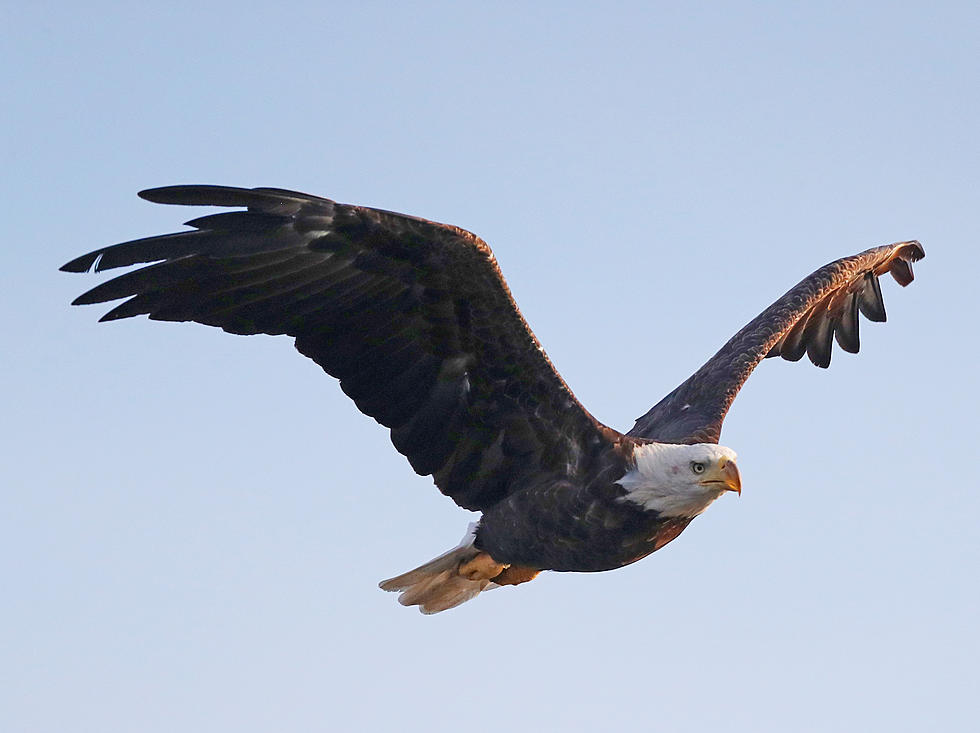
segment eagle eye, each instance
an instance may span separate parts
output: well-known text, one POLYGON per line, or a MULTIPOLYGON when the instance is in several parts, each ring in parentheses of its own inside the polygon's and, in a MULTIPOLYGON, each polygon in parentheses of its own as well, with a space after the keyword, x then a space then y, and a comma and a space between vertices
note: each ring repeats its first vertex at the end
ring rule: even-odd
POLYGON ((705 471, 706 465, 702 462, 692 461, 690 465, 692 472, 696 474, 701 474, 705 471))

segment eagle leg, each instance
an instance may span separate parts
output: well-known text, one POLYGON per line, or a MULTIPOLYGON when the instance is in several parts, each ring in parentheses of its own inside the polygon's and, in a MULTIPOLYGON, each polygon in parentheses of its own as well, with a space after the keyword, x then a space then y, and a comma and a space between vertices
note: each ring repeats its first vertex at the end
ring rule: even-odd
POLYGON ((534 579, 541 571, 537 569, 526 566, 514 565, 509 565, 501 573, 492 578, 492 582, 498 585, 516 585, 527 582, 534 579))
POLYGON ((481 552, 470 560, 462 563, 457 570, 458 574, 470 580, 489 580, 494 578, 499 575, 509 567, 509 565, 498 563, 486 552, 481 552))

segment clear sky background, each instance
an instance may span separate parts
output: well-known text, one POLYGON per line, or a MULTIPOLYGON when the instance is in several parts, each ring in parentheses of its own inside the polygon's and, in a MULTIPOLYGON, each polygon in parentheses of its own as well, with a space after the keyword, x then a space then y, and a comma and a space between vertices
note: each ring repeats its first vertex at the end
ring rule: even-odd
POLYGON ((978 99, 977 3, 448 3, 176 3, 136 5, 7 2, 0 20, 3 288, 0 555, 0 729, 16 732, 653 730, 680 731, 971 730, 977 725, 980 473, 977 442, 978 99), (550 574, 430 618, 400 606, 375 584, 453 546, 474 516, 457 508, 392 449, 384 430, 354 410, 334 382, 281 338, 237 338, 206 327, 135 320, 97 325, 103 307, 69 308, 70 299, 105 278, 57 273, 65 260, 105 244, 174 230, 201 211, 141 203, 136 190, 179 182, 287 187, 461 225, 489 241, 528 320, 577 396, 602 420, 622 430, 711 355, 731 334, 807 273, 840 256, 897 240, 920 238, 928 254, 909 289, 882 282, 890 322, 862 325, 862 354, 835 353, 830 370, 767 360, 754 374, 729 415, 722 442, 739 452, 744 495, 724 497, 669 547, 628 568, 600 575, 550 574))

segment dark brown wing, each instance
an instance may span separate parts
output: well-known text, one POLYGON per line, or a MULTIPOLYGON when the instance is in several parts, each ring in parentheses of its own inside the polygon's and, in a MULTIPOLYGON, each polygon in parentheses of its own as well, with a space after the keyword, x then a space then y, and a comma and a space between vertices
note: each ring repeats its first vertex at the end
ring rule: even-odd
POLYGON ((637 421, 629 436, 679 443, 718 442, 724 417, 742 385, 763 358, 779 356, 791 361, 798 361, 805 353, 816 366, 824 368, 830 365, 833 338, 845 351, 856 353, 859 349, 859 311, 872 321, 886 321, 878 277, 889 271, 902 287, 914 280, 911 264, 925 256, 923 248, 916 240, 876 248, 832 262, 808 276, 743 328, 694 374, 637 421))
POLYGON ((108 321, 147 313, 151 319, 200 322, 238 334, 286 334, 296 337, 296 348, 336 378, 361 411, 391 429, 391 440, 419 474, 432 474, 440 490, 466 509, 481 509, 494 504, 533 475, 551 471, 571 475, 587 464, 590 451, 599 451, 620 435, 599 424, 578 402, 552 366, 515 305, 488 245, 462 229, 389 212, 347 205, 293 191, 204 186, 178 186, 145 190, 140 196, 156 203, 244 207, 248 210, 209 215, 187 222, 194 230, 133 241, 101 249, 67 263, 62 270, 78 272, 157 262, 105 282, 73 301, 77 305, 129 298, 101 318, 108 321))

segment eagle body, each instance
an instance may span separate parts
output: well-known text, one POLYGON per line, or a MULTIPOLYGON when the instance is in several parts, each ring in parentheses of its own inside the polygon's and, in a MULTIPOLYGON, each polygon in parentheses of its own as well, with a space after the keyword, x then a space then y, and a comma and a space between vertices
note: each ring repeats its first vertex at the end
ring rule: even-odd
POLYGON ((902 287, 913 281, 911 264, 925 255, 919 242, 909 241, 877 247, 829 263, 802 280, 735 334, 706 363, 623 433, 600 423, 576 398, 554 367, 518 309, 488 245, 476 235, 454 226, 282 189, 191 185, 148 189, 140 197, 162 204, 229 207, 235 210, 202 216, 186 223, 191 229, 100 248, 62 266, 70 273, 142 265, 96 286, 73 301, 77 305, 121 300, 102 321, 145 315, 154 320, 193 321, 237 334, 289 335, 299 351, 336 379, 358 409, 389 429, 392 443, 419 475, 430 475, 440 491, 462 507, 482 514, 458 546, 409 572, 383 582, 383 589, 400 591, 399 601, 431 614, 461 604, 489 587, 525 583, 542 570, 591 572, 617 568, 640 559, 671 541, 718 496, 742 489, 733 451, 718 445, 723 420, 740 387, 763 358, 808 359, 820 368, 829 366, 834 342, 847 353, 859 351, 859 318, 886 320, 878 277, 889 272, 902 287))
POLYGON ((511 497, 483 514, 477 529, 475 546, 503 563, 542 570, 573 572, 596 572, 616 569, 640 560, 675 539, 694 517, 670 517, 621 500, 614 484, 603 487, 589 487, 599 495, 591 495, 593 491, 578 491, 559 483, 535 493, 552 498, 545 503, 536 495, 527 502, 511 497), (573 500, 565 505, 564 492, 572 493, 573 500), (553 510, 557 503, 561 511, 553 510))
POLYGON ((702 489, 699 484, 682 483, 675 488, 664 474, 673 469, 687 474, 689 461, 715 455, 724 456, 734 464, 735 452, 715 444, 694 446, 630 442, 605 451, 602 457, 588 464, 594 468, 583 481, 575 482, 569 478, 549 477, 516 491, 484 511, 475 535, 475 546, 502 563, 559 571, 591 572, 615 569, 637 561, 670 542, 700 513, 725 491, 737 487, 717 486, 702 489), (664 455, 678 457, 674 461, 664 455))

